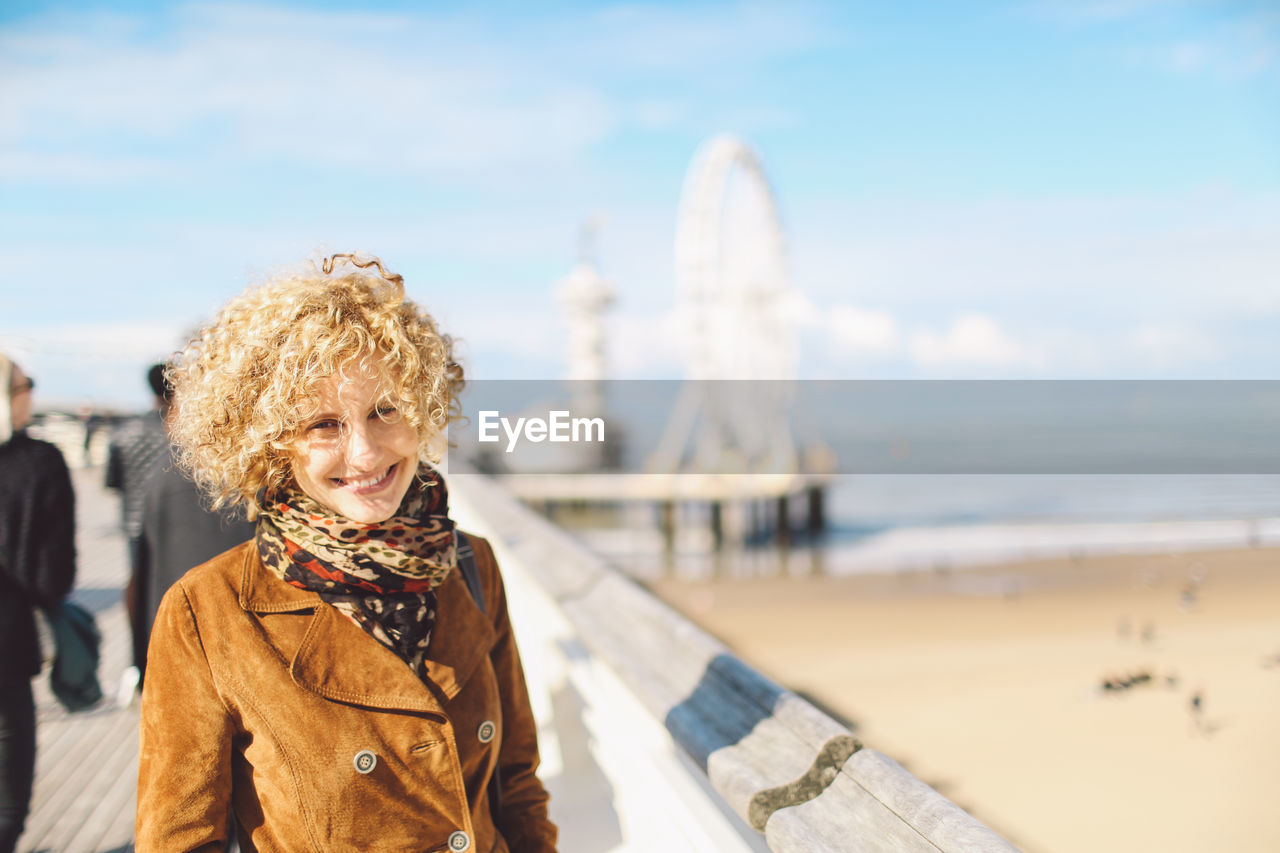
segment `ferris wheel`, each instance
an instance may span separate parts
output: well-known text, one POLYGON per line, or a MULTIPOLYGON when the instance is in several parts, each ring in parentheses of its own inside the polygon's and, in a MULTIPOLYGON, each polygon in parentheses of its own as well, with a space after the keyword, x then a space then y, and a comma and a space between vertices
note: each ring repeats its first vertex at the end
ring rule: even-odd
POLYGON ((656 470, 673 471, 694 469, 750 473, 794 468, 795 451, 786 414, 796 370, 784 237, 772 189, 755 151, 732 136, 719 136, 705 143, 696 153, 684 183, 675 239, 675 267, 678 291, 677 312, 686 347, 688 380, 651 465, 656 470))
POLYGON ((787 282, 784 238, 772 189, 754 150, 732 136, 719 136, 705 143, 695 155, 684 184, 677 225, 675 255, 679 311, 689 344, 689 370, 691 379, 785 380, 795 378, 794 342, 788 320, 787 282))

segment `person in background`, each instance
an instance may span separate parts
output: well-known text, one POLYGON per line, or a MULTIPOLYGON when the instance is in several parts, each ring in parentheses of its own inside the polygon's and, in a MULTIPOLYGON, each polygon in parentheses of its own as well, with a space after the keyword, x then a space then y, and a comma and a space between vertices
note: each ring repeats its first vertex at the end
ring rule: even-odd
MULTIPOLYGON (((139 674, 145 662, 145 640, 139 607, 142 592, 136 584, 140 574, 139 562, 142 545, 142 520, 146 481, 157 459, 165 455, 169 444, 164 424, 167 405, 163 364, 155 364, 148 369, 147 379, 154 396, 154 407, 143 415, 127 420, 112 436, 106 468, 105 486, 120 491, 122 524, 128 540, 130 581, 124 595, 133 639, 133 661, 139 674)), ((121 693, 131 692, 130 673, 125 674, 127 688, 121 693)))
MULTIPOLYGON (((208 499, 177 465, 176 449, 171 449, 157 457, 145 479, 141 527, 141 539, 134 576, 130 584, 136 599, 131 611, 136 614, 134 641, 135 659, 141 681, 145 679, 146 651, 154 619, 164 593, 187 571, 254 537, 254 525, 243 516, 228 509, 212 510, 208 499)), ((167 415, 172 395, 172 385, 162 375, 162 411, 167 415)))
POLYGON ((432 317, 405 296, 403 281, 375 260, 338 254, 316 268, 278 277, 233 299, 175 362, 171 435, 195 481, 221 505, 240 506, 256 518, 256 538, 187 573, 165 594, 153 627, 142 699, 136 845, 138 850, 213 850, 225 844, 232 814, 242 850, 443 850, 477 853, 555 853, 557 830, 547 815, 548 794, 538 778, 537 732, 496 558, 485 539, 461 536, 450 517, 446 482, 428 460, 441 458, 448 424, 457 418, 464 373, 432 317))
POLYGON ((81 419, 84 425, 84 433, 82 453, 83 464, 87 466, 91 464, 91 449, 94 437, 98 431, 110 424, 111 419, 90 406, 84 406, 81 410, 81 419))
POLYGON ((35 766, 35 709, 30 680, 41 670, 41 657, 33 607, 49 608, 59 603, 72 589, 75 577, 75 518, 74 495, 68 467, 56 446, 30 437, 23 431, 30 421, 33 380, 0 353, 0 583, 4 586, 0 596, 0 853, 12 853, 23 830, 30 802, 35 766))

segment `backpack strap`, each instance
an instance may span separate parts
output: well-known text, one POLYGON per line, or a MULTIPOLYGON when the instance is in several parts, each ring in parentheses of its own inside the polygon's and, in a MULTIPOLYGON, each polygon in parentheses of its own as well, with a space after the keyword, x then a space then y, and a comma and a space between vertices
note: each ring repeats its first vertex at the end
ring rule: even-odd
POLYGON ((482 613, 486 613, 486 606, 483 591, 483 586, 479 576, 476 558, 473 546, 468 536, 455 528, 457 563, 470 594, 482 613))
MULTIPOLYGON (((486 608, 482 583, 479 574, 476 556, 473 546, 468 536, 455 528, 457 564, 472 598, 482 613, 486 613, 486 608)), ((499 822, 501 813, 501 778, 500 765, 495 763, 488 787, 491 814, 496 826, 499 822)))

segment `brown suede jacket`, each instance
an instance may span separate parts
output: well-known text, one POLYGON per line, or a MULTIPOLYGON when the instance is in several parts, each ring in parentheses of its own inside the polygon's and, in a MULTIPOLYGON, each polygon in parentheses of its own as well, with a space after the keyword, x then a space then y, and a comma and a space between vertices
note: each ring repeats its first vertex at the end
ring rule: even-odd
POLYGON ((251 541, 189 572, 164 596, 151 638, 142 707, 136 846, 137 851, 223 850, 233 812, 242 851, 471 851, 475 853, 547 853, 555 850, 557 831, 546 815, 548 795, 535 774, 538 763, 536 731, 498 567, 487 541, 472 536, 489 616, 479 610, 456 570, 438 588, 438 616, 430 644, 427 682, 418 678, 401 659, 311 592, 288 585, 265 570, 251 541), (486 787, 496 764, 501 764, 501 819, 494 827, 486 787))

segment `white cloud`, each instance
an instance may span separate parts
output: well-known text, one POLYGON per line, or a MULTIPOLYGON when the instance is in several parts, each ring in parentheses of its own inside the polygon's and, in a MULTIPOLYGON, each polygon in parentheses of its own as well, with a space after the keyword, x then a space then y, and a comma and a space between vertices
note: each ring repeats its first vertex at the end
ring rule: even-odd
POLYGON ((458 339, 460 361, 472 377, 488 379, 554 379, 565 375, 562 356, 558 350, 558 342, 563 338, 552 328, 548 328, 545 315, 523 312, 498 310, 480 305, 472 305, 451 311, 449 326, 458 339))
POLYGON ((1280 16, 1275 9, 1252 9, 1249 4, 1226 4, 1212 0, 1097 0, 1091 3, 1072 0, 1041 0, 1027 7, 1032 15, 1072 26, 1106 27, 1118 24, 1143 27, 1151 35, 1138 46, 1125 49, 1131 59, 1142 65, 1161 69, 1175 74, 1208 73, 1227 79, 1244 79, 1276 69, 1280 56, 1280 16), (1185 22, 1180 35, 1170 24, 1171 19, 1185 22), (1197 14, 1196 6, 1213 6, 1206 14, 1197 14))
MULTIPOLYGON (((448 173, 450 169, 503 168, 573 156, 611 131, 616 119, 609 103, 589 87, 570 81, 544 86, 525 85, 514 67, 479 68, 474 59, 425 52, 419 63, 338 26, 318 32, 302 24, 264 32, 231 12, 208 13, 205 27, 177 33, 180 50, 148 43, 99 44, 96 34, 85 33, 80 44, 24 62, 10 57, 0 73, 6 96, 2 114, 9 119, 0 164, 82 179, 88 158, 97 158, 102 176, 117 177, 122 164, 112 141, 128 139, 159 163, 177 160, 192 168, 228 157, 251 159, 284 155, 310 163, 448 173)), ((135 150, 124 163, 130 167, 139 158, 135 150)))
POLYGON ((647 76, 674 73, 683 76, 692 71, 716 71, 725 79, 733 79, 759 59, 794 54, 826 41, 830 37, 811 3, 795 2, 783 6, 772 3, 730 3, 692 5, 619 4, 568 21, 558 20, 536 35, 543 44, 573 45, 571 49, 558 48, 552 61, 561 62, 577 57, 594 66, 627 68, 647 76))
POLYGON ((1166 70, 1176 74, 1211 74, 1224 79, 1235 80, 1251 78, 1277 68, 1277 33, 1250 25, 1241 25, 1205 35, 1152 46, 1133 52, 1138 62, 1166 70))
POLYGON ((916 317, 972 309, 1022 323, 1051 315, 1056 326, 1086 330, 1133 327, 1142 322, 1178 322, 1193 326, 1200 322, 1237 319, 1280 311, 1280 230, 1280 194, 1224 187, 1210 187, 1150 196, 1104 195, 946 204, 873 199, 794 209, 796 279, 818 303, 872 302, 905 323, 916 317))
POLYGON ((1205 67, 1209 62, 1212 56, 1212 50, 1210 46, 1203 42, 1187 40, 1179 42, 1168 47, 1165 53, 1167 63, 1171 70, 1183 73, 1198 71, 1205 67))
POLYGON ((1043 354, 1014 340, 990 316, 976 312, 964 312, 954 318, 946 331, 941 333, 923 329, 912 334, 910 347, 913 360, 922 368, 977 367, 1038 367, 1044 363, 1043 354))
POLYGON ((1074 24, 1107 22, 1125 19, 1175 5, 1181 5, 1186 0, 1037 0, 1026 7, 1031 14, 1044 18, 1074 24))
POLYGON ((50 357, 73 361, 115 362, 119 363, 150 362, 167 357, 183 345, 188 328, 179 321, 111 321, 98 323, 88 322, 62 323, 20 330, 0 328, 0 348, 39 358, 50 357))
MULTIPOLYGON (((547 311, 525 312, 494 311, 492 307, 473 305, 450 312, 449 327, 461 330, 461 352, 463 364, 473 378, 494 379, 562 379, 568 376, 566 330, 562 317, 547 311)), ((686 375, 682 331, 674 311, 647 313, 633 312, 606 315, 604 321, 606 332, 606 363, 609 377, 623 379, 660 379, 681 378, 686 375)))
POLYGON ((866 356, 883 356, 893 353, 899 345, 899 335, 895 319, 887 312, 861 308, 845 304, 833 306, 826 314, 825 320, 832 352, 841 355, 866 356))
POLYGON ((152 363, 166 359, 184 344, 189 329, 180 322, 158 320, 57 323, 20 328, 0 328, 0 350, 14 357, 38 382, 36 406, 66 408, 78 401, 136 409, 144 408, 150 400, 145 381, 145 371, 152 363))
POLYGON ((172 167, 153 159, 130 156, 120 156, 107 160, 97 156, 48 152, 6 150, 0 147, 0 177, 17 177, 25 181, 65 181, 90 182, 130 180, 143 177, 154 178, 173 173, 172 167))
POLYGON ((690 112, 691 105, 645 93, 608 96, 598 70, 659 73, 697 68, 741 70, 770 55, 797 50, 817 35, 807 15, 775 12, 766 8, 661 10, 627 7, 533 23, 537 30, 511 39, 496 22, 462 16, 310 11, 242 5, 194 4, 158 16, 158 35, 127 15, 45 15, 0 32, 0 176, 119 180, 150 169, 196 173, 220 162, 288 157, 295 162, 435 175, 536 172, 572 161, 627 123, 649 128, 668 126, 690 112))
POLYGON ((690 104, 673 99, 646 99, 633 104, 631 115, 638 126, 647 130, 660 130, 677 125, 689 116, 690 104))
POLYGON ((1219 357, 1220 348, 1212 338, 1198 330, 1171 325, 1144 324, 1136 329, 1128 336, 1126 343, 1146 366, 1159 370, 1163 370, 1213 361, 1219 357))

